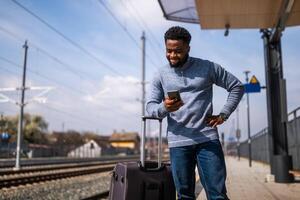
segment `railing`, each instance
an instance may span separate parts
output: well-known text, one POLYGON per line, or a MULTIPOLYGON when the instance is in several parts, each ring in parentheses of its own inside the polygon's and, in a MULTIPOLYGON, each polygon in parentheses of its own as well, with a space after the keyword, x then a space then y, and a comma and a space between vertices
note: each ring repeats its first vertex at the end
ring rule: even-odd
MULTIPOLYGON (((287 123, 287 128, 288 150, 290 156, 291 154, 293 161, 293 168, 299 170, 300 170, 300 135, 299 137, 300 131, 300 114, 299 116, 300 107, 299 107, 289 113, 288 114, 289 120, 287 123)), ((256 134, 252 136, 251 137, 252 155, 251 155, 253 160, 257 160, 269 163, 269 155, 270 157, 269 148, 269 141, 268 128, 264 128, 256 134)), ((240 143, 240 155, 243 157, 248 157, 248 142, 247 140, 240 143)))
POLYGON ((289 113, 288 112, 288 117, 292 116, 294 118, 288 120, 293 120, 297 118, 298 117, 297 113, 300 109, 300 107, 297 108, 289 113))

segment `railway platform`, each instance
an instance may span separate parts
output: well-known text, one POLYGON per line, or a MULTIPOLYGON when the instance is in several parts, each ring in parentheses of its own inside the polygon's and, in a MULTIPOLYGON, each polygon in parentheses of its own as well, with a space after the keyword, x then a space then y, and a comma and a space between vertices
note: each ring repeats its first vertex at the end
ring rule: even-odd
MULTIPOLYGON (((270 166, 262 163, 253 161, 251 169, 248 164, 248 160, 244 158, 240 158, 240 160, 234 157, 226 157, 227 173, 227 185, 228 197, 232 200, 292 200, 300 200, 300 181, 299 177, 296 177, 295 182, 287 184, 279 183, 275 183, 270 175, 270 166)), ((206 195, 203 189, 197 198, 197 200, 206 200, 206 195)))

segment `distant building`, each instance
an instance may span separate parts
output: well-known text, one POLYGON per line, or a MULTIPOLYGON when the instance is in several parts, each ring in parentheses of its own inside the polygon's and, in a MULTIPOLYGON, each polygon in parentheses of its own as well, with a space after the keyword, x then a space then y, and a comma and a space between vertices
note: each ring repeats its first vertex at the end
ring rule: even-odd
POLYGON ((137 132, 127 132, 123 131, 122 133, 119 133, 115 131, 114 132, 109 139, 109 141, 110 145, 117 149, 118 152, 120 153, 131 154, 135 154, 139 153, 140 143, 140 138, 137 132))
POLYGON ((51 146, 42 144, 35 144, 29 143, 25 149, 23 146, 24 151, 28 152, 27 153, 28 158, 46 157, 50 157, 53 156, 53 148, 51 146))
POLYGON ((109 141, 110 137, 111 136, 98 136, 92 139, 101 147, 101 153, 102 157, 104 155, 113 155, 117 154, 116 149, 112 146, 111 145, 109 141))
POLYGON ((78 147, 68 153, 68 157, 86 158, 89 157, 100 157, 102 154, 102 148, 98 145, 96 141, 92 140, 89 141, 81 146, 78 147))

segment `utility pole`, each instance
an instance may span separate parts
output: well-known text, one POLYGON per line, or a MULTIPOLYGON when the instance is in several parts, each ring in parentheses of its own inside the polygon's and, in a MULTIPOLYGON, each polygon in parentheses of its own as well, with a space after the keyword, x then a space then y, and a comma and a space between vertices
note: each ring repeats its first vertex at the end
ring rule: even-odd
POLYGON ((22 135, 23 123, 24 105, 25 93, 26 87, 26 74, 27 56, 27 52, 28 50, 27 39, 23 47, 25 49, 24 62, 23 68, 22 87, 20 88, 21 90, 21 96, 20 109, 19 120, 17 137, 17 141, 16 156, 16 161, 14 170, 19 170, 20 168, 20 161, 21 145, 22 135))
POLYGON ((0 94, 1 100, 0 98, 0 103, 4 102, 10 102, 15 104, 20 107, 19 119, 18 124, 17 141, 16 154, 16 158, 14 170, 19 170, 20 168, 20 159, 21 149, 23 138, 23 133, 22 135, 23 127, 23 119, 24 109, 25 105, 26 105, 32 101, 36 101, 40 103, 45 103, 47 99, 42 96, 46 94, 47 93, 52 89, 54 88, 50 87, 26 87, 26 76, 27 58, 27 54, 28 50, 27 39, 24 44, 23 47, 25 50, 24 57, 23 72, 22 81, 22 85, 21 87, 13 88, 0 88, 0 94), (1 93, 2 92, 16 91, 17 90, 21 90, 21 100, 20 102, 16 101, 1 93), (36 95, 25 103, 24 101, 25 99, 25 90, 43 90, 42 92, 36 95))
MULTIPOLYGON (((250 112, 249 97, 249 93, 246 94, 247 96, 246 95, 247 99, 247 120, 248 124, 247 122, 248 126, 248 153, 249 163, 249 167, 253 166, 252 165, 252 161, 251 148, 251 143, 250 128, 250 112)), ((247 84, 249 80, 248 75, 251 72, 249 71, 244 71, 246 78, 246 82, 247 84)))
POLYGON ((238 105, 236 110, 237 120, 237 127, 236 132, 237 144, 237 148, 238 160, 240 160, 240 143, 241 131, 239 127, 239 107, 238 105))
MULTIPOLYGON (((145 82, 145 57, 146 45, 145 41, 146 41, 145 33, 143 30, 141 38, 142 44, 142 78, 141 82, 142 88, 142 97, 141 101, 142 107, 142 116, 145 116, 145 82)), ((149 147, 147 148, 149 153, 148 156, 151 157, 151 153, 153 149, 151 147, 151 135, 148 140, 149 141, 148 143, 149 147)), ((145 144, 147 144, 147 140, 145 137, 145 144)), ((150 123, 149 121, 148 128, 150 128, 150 123)))
POLYGON ((141 98, 142 106, 142 116, 145 116, 145 40, 146 40, 145 36, 145 32, 143 30, 141 39, 142 41, 142 83, 141 81, 142 87, 142 100, 141 98))
MULTIPOLYGON (((141 101, 142 105, 142 117, 145 116, 145 75, 146 55, 146 40, 145 33, 143 30, 141 38, 142 46, 142 82, 141 80, 142 88, 142 97, 141 101)), ((148 155, 146 156, 150 157, 151 148, 150 147, 150 138, 148 144, 149 146, 148 151, 148 155)), ((145 137, 145 145, 147 145, 147 141, 145 137)))

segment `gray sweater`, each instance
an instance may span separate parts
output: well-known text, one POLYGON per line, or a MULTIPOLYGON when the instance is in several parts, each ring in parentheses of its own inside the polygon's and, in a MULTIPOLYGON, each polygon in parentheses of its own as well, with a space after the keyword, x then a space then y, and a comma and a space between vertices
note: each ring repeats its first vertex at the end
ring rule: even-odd
POLYGON ((244 92, 243 84, 234 76, 219 65, 209 61, 191 57, 189 57, 186 63, 181 68, 173 68, 168 65, 159 69, 152 82, 149 98, 146 104, 146 109, 149 115, 155 117, 167 118, 168 125, 167 130, 167 135, 169 147, 173 147, 186 146, 205 142, 211 140, 218 139, 218 133, 217 128, 213 128, 207 125, 205 120, 208 115, 212 115, 213 111, 212 98, 212 90, 213 84, 215 84, 226 89, 229 93, 226 104, 220 112, 229 115, 234 111, 242 97, 244 92), (179 90, 184 105, 174 112, 168 112, 165 107, 163 101, 165 96, 167 96, 167 92, 173 90, 179 90))

